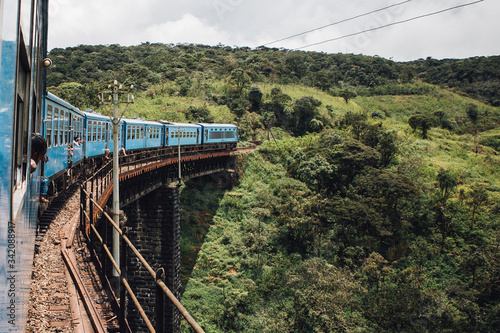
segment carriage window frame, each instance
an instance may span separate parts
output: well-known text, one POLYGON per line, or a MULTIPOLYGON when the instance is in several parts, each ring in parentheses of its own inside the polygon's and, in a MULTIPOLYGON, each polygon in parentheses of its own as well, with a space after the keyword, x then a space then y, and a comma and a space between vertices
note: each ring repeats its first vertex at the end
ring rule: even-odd
POLYGON ((96 142, 97 138, 97 121, 92 121, 92 142, 96 142))
POLYGON ((70 129, 69 126, 69 113, 66 109, 65 112, 65 124, 64 141, 65 146, 68 142, 68 137, 70 129))
POLYGON ((58 137, 59 146, 63 146, 64 138, 65 125, 64 122, 65 121, 64 116, 64 111, 63 109, 59 109, 59 139, 58 137))
POLYGON ((46 136, 47 144, 48 148, 51 148, 52 144, 52 124, 53 110, 53 106, 52 104, 48 104, 47 107, 47 113, 46 117, 47 117, 45 125, 46 131, 46 136))

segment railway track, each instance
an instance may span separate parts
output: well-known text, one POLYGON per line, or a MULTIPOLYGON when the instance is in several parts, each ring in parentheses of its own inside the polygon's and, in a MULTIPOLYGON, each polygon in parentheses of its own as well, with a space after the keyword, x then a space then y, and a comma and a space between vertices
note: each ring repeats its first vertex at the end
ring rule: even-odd
POLYGON ((38 244, 35 256, 30 293, 30 300, 26 332, 119 332, 117 316, 112 312, 106 291, 103 288, 84 241, 80 234, 78 226, 79 218, 79 192, 74 189, 66 192, 64 196, 55 201, 42 217, 36 243, 38 244))

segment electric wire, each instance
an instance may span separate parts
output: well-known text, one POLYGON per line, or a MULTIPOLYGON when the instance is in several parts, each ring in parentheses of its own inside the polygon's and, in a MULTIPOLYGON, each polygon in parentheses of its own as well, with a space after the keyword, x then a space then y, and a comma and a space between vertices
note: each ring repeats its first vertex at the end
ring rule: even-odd
POLYGON ((381 11, 386 10, 390 8, 404 4, 413 1, 412 0, 408 0, 388 6, 362 14, 333 23, 316 28, 300 33, 296 34, 261 45, 264 46, 270 45, 275 43, 293 38, 306 34, 319 30, 346 22, 365 16, 381 11))
POLYGON ((439 14, 456 9, 464 7, 469 6, 485 1, 486 0, 479 0, 473 2, 455 6, 434 12, 418 16, 400 21, 391 23, 389 24, 383 25, 379 27, 368 29, 354 33, 349 34, 334 38, 319 42, 306 45, 295 49, 299 50, 313 46, 320 45, 325 43, 334 41, 350 37, 373 31, 400 24, 405 23, 419 19, 439 14))

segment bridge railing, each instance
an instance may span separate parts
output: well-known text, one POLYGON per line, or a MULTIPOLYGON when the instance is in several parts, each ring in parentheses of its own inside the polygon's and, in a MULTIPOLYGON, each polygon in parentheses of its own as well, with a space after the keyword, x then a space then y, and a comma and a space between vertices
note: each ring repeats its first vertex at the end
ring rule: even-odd
MULTIPOLYGON (((122 230, 105 211, 102 207, 104 204, 99 202, 99 198, 106 196, 102 195, 112 187, 112 163, 108 162, 101 168, 90 178, 81 185, 81 227, 89 241, 89 246, 92 247, 95 239, 102 248, 100 261, 93 248, 90 249, 92 254, 99 262, 102 273, 105 277, 106 267, 106 262, 110 262, 119 274, 120 288, 120 297, 119 312, 120 328, 122 332, 130 331, 128 324, 125 317, 125 304, 126 294, 128 294, 151 333, 152 332, 163 332, 164 324, 163 320, 164 296, 167 296, 193 329, 196 333, 204 331, 183 306, 166 285, 164 281, 164 269, 160 268, 156 273, 126 235, 127 229, 122 230), (130 249, 149 273, 154 280, 156 285, 156 305, 155 310, 156 328, 151 324, 151 320, 148 318, 136 296, 129 284, 127 278, 127 249, 130 249), (109 222, 114 229, 120 234, 120 261, 118 264, 113 257, 110 250, 107 245, 107 232, 101 235, 96 228, 95 223, 98 215, 104 216, 103 220, 109 222)), ((148 158, 149 163, 154 162, 148 158)), ((104 230, 108 229, 105 225, 104 230)))

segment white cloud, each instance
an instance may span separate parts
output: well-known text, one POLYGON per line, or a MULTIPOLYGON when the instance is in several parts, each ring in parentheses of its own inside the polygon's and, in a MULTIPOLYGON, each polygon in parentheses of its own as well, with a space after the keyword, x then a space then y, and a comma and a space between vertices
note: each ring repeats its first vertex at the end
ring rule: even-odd
POLYGON ((231 39, 230 33, 226 31, 221 30, 220 27, 210 25, 198 18, 186 12, 179 20, 173 21, 168 21, 163 23, 150 25, 142 32, 138 34, 143 42, 144 41, 168 43, 195 43, 211 45, 215 45, 221 42, 228 41, 231 39))

